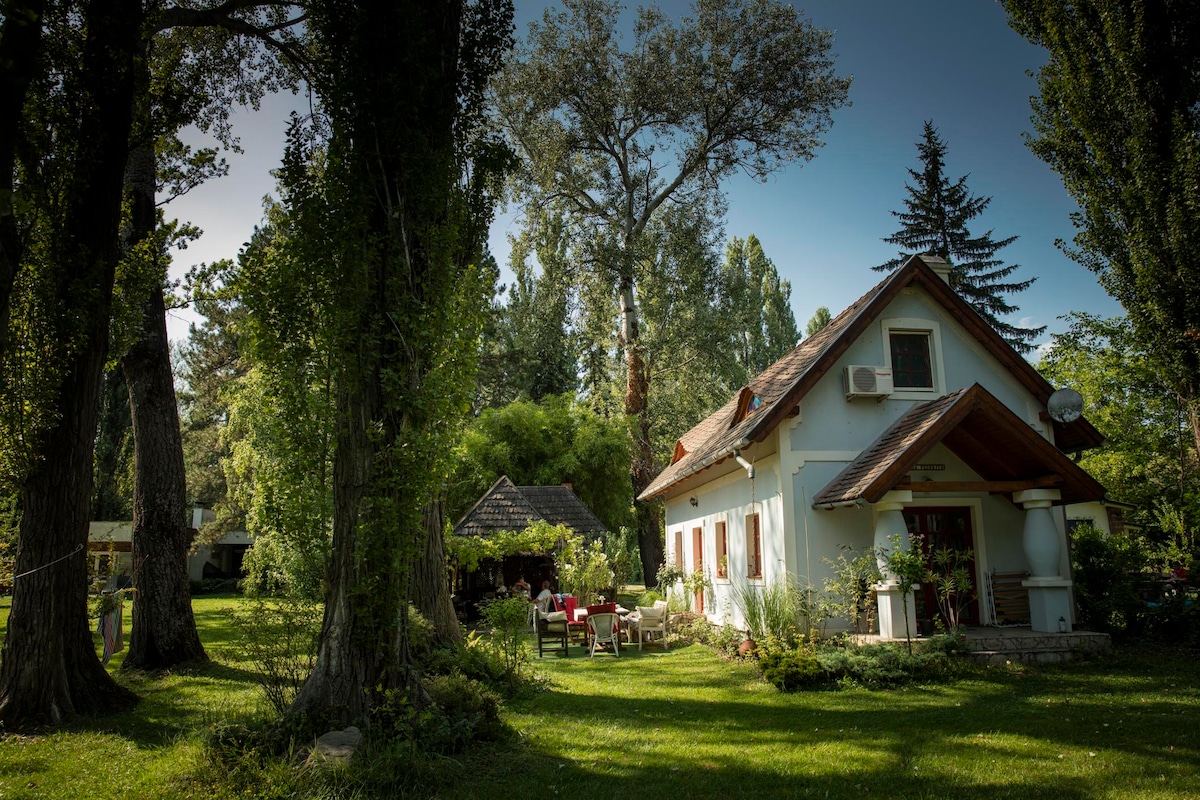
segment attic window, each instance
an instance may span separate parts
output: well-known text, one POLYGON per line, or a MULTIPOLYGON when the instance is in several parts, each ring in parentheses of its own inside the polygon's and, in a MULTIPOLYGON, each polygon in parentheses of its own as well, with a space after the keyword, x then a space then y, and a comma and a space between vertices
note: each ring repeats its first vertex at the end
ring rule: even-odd
POLYGON ((756 395, 752 395, 747 403, 746 412, 747 417, 763 405, 763 401, 756 395))
POLYGON ((925 388, 932 389, 934 385, 929 342, 929 332, 898 331, 890 331, 891 363, 895 387, 912 388, 925 388))

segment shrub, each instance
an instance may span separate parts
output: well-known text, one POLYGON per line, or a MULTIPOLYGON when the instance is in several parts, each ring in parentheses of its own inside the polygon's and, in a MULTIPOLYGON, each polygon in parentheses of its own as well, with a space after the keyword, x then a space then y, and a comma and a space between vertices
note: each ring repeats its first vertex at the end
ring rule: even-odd
POLYGON ((751 638, 761 641, 771 637, 777 638, 788 645, 796 645, 804 636, 811 620, 808 592, 790 577, 767 584, 759 590, 747 583, 736 581, 731 584, 733 602, 744 620, 751 638))
POLYGON ((758 667, 765 679, 782 691, 792 691, 816 686, 826 681, 825 671, 814 654, 806 649, 771 649, 759 656, 758 667))
POLYGON ((849 629, 856 633, 867 633, 871 630, 875 604, 872 587, 881 580, 875 550, 871 548, 860 551, 843 544, 836 559, 822 559, 831 567, 833 574, 824 584, 824 592, 830 599, 830 614, 845 619, 849 629))
POLYGON ((530 652, 525 645, 525 637, 523 631, 529 614, 529 602, 522 597, 514 597, 486 603, 481 609, 482 616, 492 630, 492 645, 500 655, 510 689, 514 687, 530 657, 530 652))
POLYGON ((666 599, 662 593, 652 589, 650 589, 643 592, 636 600, 636 605, 646 607, 652 606, 656 601, 663 601, 666 599))
POLYGON ((1138 541, 1126 533, 1107 535, 1091 526, 1083 525, 1072 531, 1071 557, 1075 583, 1075 592, 1080 626, 1117 635, 1137 633, 1138 615, 1145 607, 1137 594, 1138 574, 1147 560, 1138 541))
POLYGON ((1180 644, 1193 649, 1200 649, 1200 598, 1180 594, 1168 595, 1160 604, 1147 606, 1143 613, 1143 627, 1147 635, 1165 642, 1180 644))
POLYGON ((614 585, 614 575, 601 541, 596 540, 588 547, 584 547, 577 541, 571 538, 555 557, 559 585, 564 593, 570 593, 579 598, 581 606, 595 602, 601 593, 614 585))
POLYGON ((890 643, 822 649, 815 655, 829 678, 845 685, 860 685, 876 688, 890 687, 918 680, 932 679, 952 672, 963 662, 950 655, 959 646, 957 641, 951 642, 952 637, 936 637, 931 648, 927 643, 910 654, 906 648, 890 643))
POLYGON ((435 752, 459 753, 472 740, 494 741, 502 737, 506 729, 500 717, 501 702, 498 695, 480 682, 461 675, 431 676, 425 682, 425 687, 441 712, 440 716, 426 724, 423 731, 422 742, 435 752))
POLYGON ((318 638, 322 620, 322 609, 317 603, 293 598, 283 602, 252 597, 229 613, 233 628, 241 634, 239 643, 245 658, 255 665, 259 683, 269 704, 278 713, 282 714, 289 706, 315 665, 318 638))

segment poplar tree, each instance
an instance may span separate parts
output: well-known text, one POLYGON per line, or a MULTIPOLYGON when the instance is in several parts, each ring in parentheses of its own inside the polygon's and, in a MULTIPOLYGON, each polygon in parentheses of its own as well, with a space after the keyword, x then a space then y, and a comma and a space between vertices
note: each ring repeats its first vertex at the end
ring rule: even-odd
POLYGON ((728 324, 736 360, 743 371, 737 386, 742 385, 795 347, 800 337, 790 304, 791 282, 780 278, 773 262, 765 254, 758 238, 751 233, 745 240, 735 237, 728 243, 721 275, 728 308, 728 324))
POLYGON ((1200 445, 1200 287, 1200 226, 1196 222, 1200 199, 1200 5, 1188 0, 1086 0, 1068 3, 1039 0, 1002 0, 1014 30, 1048 51, 1048 59, 1037 75, 1039 95, 1032 99, 1034 132, 1028 143, 1032 151, 1058 174, 1080 210, 1071 218, 1078 232, 1067 254, 1097 275, 1100 285, 1126 309, 1136 337, 1157 369, 1181 399, 1196 443, 1200 445))
MULTIPOLYGON (((635 496, 647 487, 657 472, 652 440, 651 377, 643 341, 638 267, 653 255, 647 238, 653 222, 673 204, 718 201, 721 181, 740 170, 761 179, 774 171, 812 158, 831 122, 831 110, 844 104, 850 80, 833 74, 830 33, 815 28, 792 7, 772 0, 695 0, 691 16, 674 22, 655 6, 639 8, 631 45, 622 43, 621 6, 612 0, 565 0, 564 10, 548 9, 510 61, 495 90, 499 118, 525 167, 519 182, 521 195, 534 207, 552 207, 567 215, 574 241, 584 249, 585 262, 609 274, 591 284, 611 289, 609 319, 620 317, 615 336, 625 361, 624 413, 633 420, 630 476, 635 496)), ((655 575, 664 555, 657 504, 639 506, 638 538, 644 575, 655 575)), ((590 379, 594 352, 584 370, 590 379)))
POLYGON ((310 30, 315 39, 314 82, 323 102, 326 164, 320 175, 312 171, 313 142, 294 138, 280 176, 309 247, 296 282, 316 281, 330 321, 336 431, 332 485, 332 545, 316 666, 287 713, 339 725, 365 722, 374 709, 427 698, 410 666, 407 601, 422 590, 414 581, 435 579, 449 601, 444 570, 414 570, 417 559, 441 565, 440 515, 429 512, 446 473, 452 422, 468 404, 486 282, 479 267, 496 188, 509 160, 484 132, 483 91, 511 39, 512 5, 502 0, 430 3, 419 0, 323 0, 311 6, 310 30))
POLYGON ((907 169, 913 181, 906 185, 905 211, 892 212, 902 223, 901 229, 882 241, 901 247, 899 256, 873 268, 877 271, 893 271, 915 254, 930 254, 944 259, 951 264, 950 284, 1017 352, 1026 353, 1033 349, 1032 341, 1045 331, 1045 327, 1026 328, 1010 324, 999 317, 1017 312, 1019 307, 1009 302, 1007 296, 1027 289, 1037 278, 1018 281, 1009 279, 1019 265, 1007 265, 995 255, 1018 238, 993 239, 991 229, 976 237, 971 234, 967 224, 980 216, 991 202, 991 198, 971 195, 966 185, 967 174, 952 182, 945 172, 946 145, 931 122, 926 121, 921 142, 917 143, 921 170, 907 169))

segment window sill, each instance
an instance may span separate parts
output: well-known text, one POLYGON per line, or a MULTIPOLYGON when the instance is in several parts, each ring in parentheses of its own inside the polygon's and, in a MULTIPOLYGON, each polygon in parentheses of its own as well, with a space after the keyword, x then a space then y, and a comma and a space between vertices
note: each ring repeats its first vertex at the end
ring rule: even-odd
POLYGON ((927 400, 937 398, 944 394, 935 388, 918 388, 906 387, 901 389, 896 389, 886 398, 893 400, 927 400))

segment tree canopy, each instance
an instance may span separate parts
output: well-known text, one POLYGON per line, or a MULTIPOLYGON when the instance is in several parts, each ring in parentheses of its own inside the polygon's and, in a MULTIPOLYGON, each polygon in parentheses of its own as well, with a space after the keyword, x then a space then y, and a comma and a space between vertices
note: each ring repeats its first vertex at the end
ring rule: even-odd
POLYGON ((1054 336, 1052 346, 1037 367, 1055 386, 1068 386, 1080 392, 1085 400, 1084 413, 1104 436, 1104 445, 1084 453, 1080 464, 1103 484, 1112 498, 1137 505, 1131 520, 1166 538, 1178 533, 1176 527, 1193 527, 1200 518, 1200 489, 1196 482, 1197 466, 1195 443, 1191 436, 1185 403, 1154 365, 1136 335, 1133 324, 1127 317, 1105 318, 1073 312, 1066 332, 1054 336))
MULTIPOLYGON (((674 21, 655 6, 639 8, 630 45, 622 42, 621 6, 612 0, 567 0, 562 10, 548 9, 515 51, 494 89, 498 116, 510 142, 522 157, 517 191, 533 209, 553 209, 564 214, 583 261, 597 274, 591 285, 608 289, 621 317, 616 335, 626 363, 625 413, 637 421, 632 438, 631 481, 636 495, 655 475, 650 416, 650 375, 645 356, 638 292, 639 264, 656 259, 650 228, 670 204, 697 208, 719 204, 720 181, 740 169, 760 179, 783 166, 811 159, 831 121, 831 111, 844 103, 850 79, 836 77, 829 53, 831 36, 808 23, 793 7, 771 0, 696 0, 691 15, 674 21)), ((639 543, 645 574, 655 573, 663 552, 656 512, 648 507, 639 520, 639 543)))
POLYGON ((1048 61, 1037 73, 1040 94, 1032 100, 1034 131, 1028 142, 1031 150, 1057 173, 1081 210, 1072 217, 1078 232, 1067 254, 1097 274, 1102 287, 1125 307, 1139 342, 1187 404, 1194 437, 1200 443, 1200 291, 1200 226, 1196 226, 1196 210, 1200 205, 1200 6, 1187 0, 1091 0, 1067 3, 1044 0, 1002 0, 1014 30, 1048 51, 1048 61))

